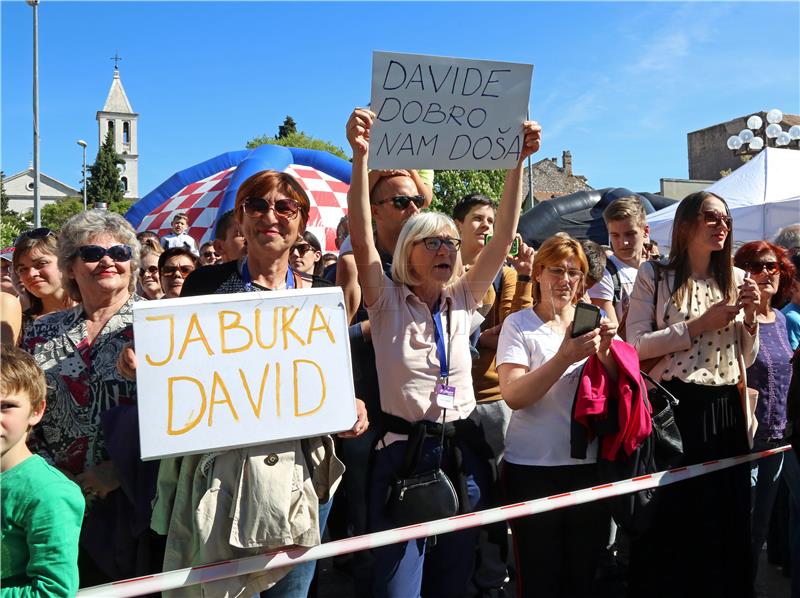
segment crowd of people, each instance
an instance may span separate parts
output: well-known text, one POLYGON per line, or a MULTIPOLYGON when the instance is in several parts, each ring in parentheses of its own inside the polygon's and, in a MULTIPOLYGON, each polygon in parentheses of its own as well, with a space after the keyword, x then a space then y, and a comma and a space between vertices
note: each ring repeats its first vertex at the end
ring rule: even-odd
MULTIPOLYGON (((58 232, 41 227, 21 234, 3 260, 2 315, 2 595, 72 596, 82 587, 292 547, 312 547, 329 537, 346 537, 603 484, 599 461, 624 457, 651 432, 642 368, 680 400, 674 407, 686 465, 774 448, 792 440, 792 423, 800 418, 798 380, 800 332, 800 223, 773 240, 754 240, 734 249, 732 219, 724 198, 702 191, 688 195, 677 208, 668 258, 650 238, 644 208, 636 196, 616 199, 604 212, 610 247, 558 233, 534 249, 516 234, 522 199, 522 164, 540 145, 541 129, 535 121, 522 123, 523 144, 516 167, 507 171, 500 202, 475 192, 464 196, 448 215, 431 210, 433 171, 367 169, 373 112, 356 108, 345 126, 353 156, 347 215, 337 228, 338 255, 324 254, 319 240, 306 229, 312 202, 290 174, 262 170, 240 184, 233 209, 218 218, 212 241, 197 246, 186 213, 173 216, 171 234, 138 233, 116 213, 90 209, 71 218, 58 232), (328 287, 342 287, 350 332, 357 421, 344 433, 143 462, 140 458, 136 374, 138 364, 131 320, 134 302, 204 295, 328 287), (607 441, 589 434, 581 451, 576 449, 575 428, 599 404, 606 420, 626 414, 607 441), (598 313, 595 324, 578 331, 576 313, 583 307, 598 313)), ((595 501, 511 521, 503 522, 354 553, 335 562, 353 578, 357 596, 503 596, 512 576, 519 596, 600 596, 604 559, 624 552, 621 596, 755 596, 755 576, 771 518, 782 517, 790 530, 793 595, 800 596, 800 466, 793 450, 661 488, 652 526, 639 535, 615 524, 607 501, 595 501), (791 516, 774 508, 781 482, 789 488, 791 516)), ((168 591, 167 596, 307 597, 316 595, 314 562, 262 571, 168 591)))

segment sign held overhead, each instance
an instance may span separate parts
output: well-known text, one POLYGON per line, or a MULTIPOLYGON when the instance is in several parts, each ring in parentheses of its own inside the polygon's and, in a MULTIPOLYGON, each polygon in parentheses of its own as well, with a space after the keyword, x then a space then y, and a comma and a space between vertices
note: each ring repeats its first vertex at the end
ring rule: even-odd
POLYGON ((523 144, 522 123, 526 120, 533 65, 396 53, 373 52, 371 110, 377 115, 370 136, 369 167, 373 169, 416 168, 479 170, 516 167, 523 144))

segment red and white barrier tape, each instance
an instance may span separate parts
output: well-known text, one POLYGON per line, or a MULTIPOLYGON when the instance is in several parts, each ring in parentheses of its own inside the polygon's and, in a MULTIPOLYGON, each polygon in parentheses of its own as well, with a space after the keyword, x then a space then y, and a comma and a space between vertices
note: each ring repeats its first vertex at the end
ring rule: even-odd
POLYGON ((735 457, 711 461, 556 495, 433 521, 335 541, 313 547, 271 552, 255 556, 166 572, 83 589, 78 592, 78 598, 102 597, 107 598, 122 598, 158 592, 260 571, 282 567, 425 537, 442 534, 566 507, 674 483, 789 450, 791 445, 735 457))

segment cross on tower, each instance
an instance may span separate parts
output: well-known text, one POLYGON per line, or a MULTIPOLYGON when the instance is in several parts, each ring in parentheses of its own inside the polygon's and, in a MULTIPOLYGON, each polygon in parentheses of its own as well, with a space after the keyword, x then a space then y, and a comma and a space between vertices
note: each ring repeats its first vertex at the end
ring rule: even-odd
POLYGON ((115 63, 115 70, 118 70, 118 62, 122 60, 122 58, 118 56, 118 52, 116 50, 115 53, 114 57, 109 58, 109 59, 114 61, 115 63))

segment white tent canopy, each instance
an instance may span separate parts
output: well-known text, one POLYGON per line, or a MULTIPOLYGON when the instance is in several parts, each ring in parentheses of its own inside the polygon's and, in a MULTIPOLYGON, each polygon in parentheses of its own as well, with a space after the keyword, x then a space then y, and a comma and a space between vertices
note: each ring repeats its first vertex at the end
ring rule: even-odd
MULTIPOLYGON (((705 189, 723 198, 729 206, 733 220, 733 242, 744 242, 763 239, 771 239, 779 230, 787 225, 800 222, 800 151, 787 149, 767 148, 730 174, 705 189)), ((671 230, 677 204, 651 214, 648 218, 650 236, 663 246, 669 247, 671 243, 671 230)))

